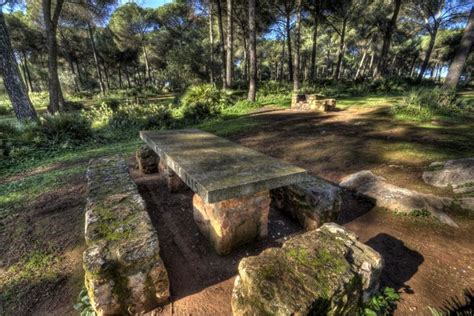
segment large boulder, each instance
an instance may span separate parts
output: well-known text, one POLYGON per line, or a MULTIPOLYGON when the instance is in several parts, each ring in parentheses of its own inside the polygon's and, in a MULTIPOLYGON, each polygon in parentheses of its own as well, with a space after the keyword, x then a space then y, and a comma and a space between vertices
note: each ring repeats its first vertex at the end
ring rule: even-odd
POLYGON ((92 306, 98 315, 118 315, 144 312, 168 301, 169 295, 169 284, 167 272, 159 254, 159 243, 157 234, 145 209, 145 204, 129 174, 125 160, 117 156, 110 158, 95 159, 90 162, 87 173, 88 189, 88 198, 86 207, 85 238, 87 247, 83 255, 83 265, 85 272, 85 283, 92 306))
POLYGON ((282 248, 268 248, 259 255, 242 259, 239 265, 239 274, 235 281, 231 302, 233 315, 354 315, 361 301, 366 300, 378 289, 379 280, 383 265, 382 257, 375 250, 357 241, 357 236, 342 227, 332 223, 327 223, 319 228, 294 237, 283 244, 282 248))
POLYGON ((410 213, 416 210, 426 210, 434 217, 444 223, 454 227, 459 227, 444 211, 452 206, 454 199, 443 197, 439 197, 432 194, 426 194, 393 185, 387 182, 385 178, 378 176, 367 170, 365 170, 350 175, 342 179, 340 186, 356 191, 358 193, 374 199, 377 206, 385 208, 395 212, 406 213, 410 213))
POLYGON ((435 162, 430 165, 429 170, 423 173, 423 180, 429 184, 438 187, 445 187, 452 186, 454 193, 463 193, 474 192, 474 158, 464 158, 466 159, 451 160, 444 162, 435 162))
POLYGON ((341 188, 319 177, 308 177, 305 181, 291 185, 271 190, 272 206, 276 209, 288 214, 295 219, 307 230, 313 230, 328 222, 333 222, 336 220, 341 208, 342 201, 341 194, 341 188))

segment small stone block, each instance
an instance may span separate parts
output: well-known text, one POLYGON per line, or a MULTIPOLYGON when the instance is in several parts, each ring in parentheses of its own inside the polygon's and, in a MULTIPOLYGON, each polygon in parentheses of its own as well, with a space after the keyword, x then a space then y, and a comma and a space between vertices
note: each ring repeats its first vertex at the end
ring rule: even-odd
POLYGON ((159 165, 159 171, 165 178, 169 192, 174 193, 184 191, 189 188, 188 187, 171 168, 167 166, 165 162, 162 160, 160 160, 159 165))
POLYGON ((307 180, 299 183, 277 189, 271 190, 272 206, 276 209, 289 215, 296 220, 307 230, 313 230, 328 222, 334 222, 339 214, 342 202, 341 192, 341 188, 321 178, 308 176, 307 180))
POLYGON ((195 194, 193 198, 193 211, 194 219, 201 233, 209 239, 217 253, 224 255, 229 253, 234 249, 241 245, 254 240, 260 237, 266 237, 268 233, 268 218, 270 202, 269 192, 265 191, 253 195, 226 200, 214 203, 206 203, 199 195, 195 194))
POLYGON ((150 174, 155 173, 158 171, 158 167, 159 157, 149 146, 143 145, 137 150, 136 154, 136 158, 138 165, 140 171, 145 174, 150 174))

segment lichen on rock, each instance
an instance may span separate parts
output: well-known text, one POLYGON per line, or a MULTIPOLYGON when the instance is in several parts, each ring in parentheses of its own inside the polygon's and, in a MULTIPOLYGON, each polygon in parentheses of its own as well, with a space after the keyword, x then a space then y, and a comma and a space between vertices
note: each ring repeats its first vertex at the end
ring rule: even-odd
POLYGON ((373 249, 357 241, 357 237, 352 233, 334 223, 328 223, 317 229, 294 237, 283 244, 282 248, 270 248, 264 251, 260 255, 244 258, 239 265, 239 275, 236 279, 232 297, 232 309, 234 315, 353 315, 361 302, 368 299, 377 289, 383 262, 382 257, 373 249))
POLYGON ((129 174, 125 160, 117 156, 109 158, 104 158, 92 160, 87 171, 88 195, 86 210, 85 236, 87 248, 83 255, 83 264, 85 272, 85 282, 92 305, 98 315, 114 315, 128 313, 140 313, 151 309, 167 301, 169 297, 169 283, 167 273, 159 254, 159 243, 157 234, 145 209, 145 204, 129 174))

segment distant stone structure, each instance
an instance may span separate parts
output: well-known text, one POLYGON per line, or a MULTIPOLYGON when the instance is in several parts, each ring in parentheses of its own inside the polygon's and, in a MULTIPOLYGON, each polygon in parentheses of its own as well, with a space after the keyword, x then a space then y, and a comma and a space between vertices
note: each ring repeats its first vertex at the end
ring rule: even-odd
POLYGON ((168 302, 169 298, 169 285, 168 274, 160 257, 158 236, 145 209, 145 204, 129 174, 127 164, 123 158, 116 157, 96 159, 90 162, 87 173, 88 191, 88 198, 86 208, 85 238, 87 247, 83 255, 83 265, 85 272, 85 283, 92 307, 98 315, 117 315, 140 314, 168 302))
POLYGON ((336 108, 336 100, 329 98, 327 99, 320 95, 316 94, 293 94, 292 96, 291 109, 310 111, 322 111, 320 112, 334 111, 336 108))

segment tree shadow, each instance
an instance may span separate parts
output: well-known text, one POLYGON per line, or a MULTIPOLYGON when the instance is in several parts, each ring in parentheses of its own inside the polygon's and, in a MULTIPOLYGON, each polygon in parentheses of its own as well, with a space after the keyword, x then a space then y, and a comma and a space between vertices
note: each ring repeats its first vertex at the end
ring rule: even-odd
POLYGON ((404 242, 390 235, 384 233, 380 233, 366 242, 366 244, 381 254, 384 260, 384 267, 381 276, 381 286, 390 287, 398 291, 402 289, 405 293, 412 294, 415 293, 407 283, 418 271, 418 267, 424 262, 424 258, 420 253, 405 246, 404 242))
POLYGON ((463 290, 463 297, 455 296, 451 297, 443 301, 443 304, 440 310, 445 315, 454 315, 459 316, 470 315, 474 315, 474 288, 467 288, 463 290))

